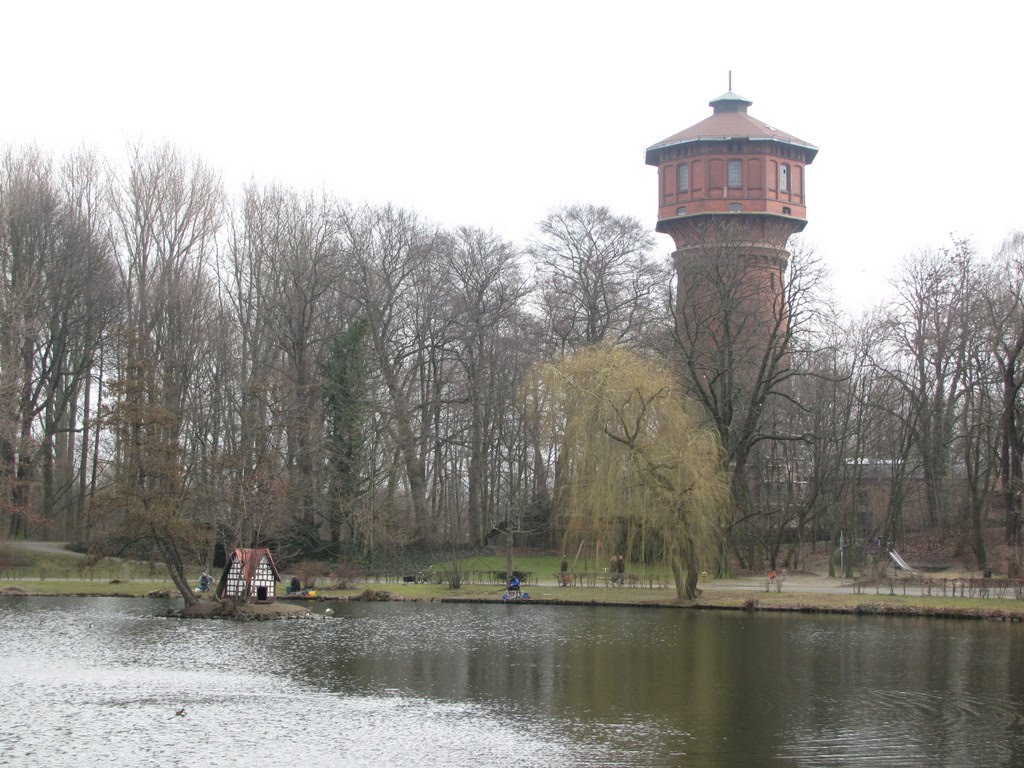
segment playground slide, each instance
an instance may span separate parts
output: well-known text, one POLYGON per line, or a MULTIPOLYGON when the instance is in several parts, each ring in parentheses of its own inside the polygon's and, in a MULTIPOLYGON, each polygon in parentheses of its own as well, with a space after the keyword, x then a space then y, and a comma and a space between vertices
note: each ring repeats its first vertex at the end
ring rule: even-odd
POLYGON ((888 554, 895 564, 897 568, 907 571, 911 573, 916 573, 895 550, 889 550, 888 554))

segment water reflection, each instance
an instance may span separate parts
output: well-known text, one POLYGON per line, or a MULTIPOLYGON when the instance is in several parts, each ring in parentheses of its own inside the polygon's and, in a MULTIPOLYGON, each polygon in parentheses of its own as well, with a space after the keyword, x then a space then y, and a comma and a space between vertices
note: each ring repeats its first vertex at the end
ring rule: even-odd
POLYGON ((163 607, 156 601, 105 599, 0 599, 0 765, 90 765, 117 761, 140 765, 182 765, 229 756, 250 765, 454 766, 645 765, 655 766, 1024 765, 1020 723, 1024 706, 1020 625, 879 618, 785 616, 607 608, 338 603, 332 619, 242 624, 153 618, 163 607), (184 719, 173 716, 180 705, 189 711, 184 719))

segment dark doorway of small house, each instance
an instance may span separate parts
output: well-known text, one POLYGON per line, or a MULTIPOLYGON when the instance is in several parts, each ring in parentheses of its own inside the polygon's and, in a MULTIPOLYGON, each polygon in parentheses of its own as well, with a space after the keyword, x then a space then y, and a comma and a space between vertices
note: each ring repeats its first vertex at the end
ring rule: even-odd
POLYGON ((263 602, 268 599, 268 590, 266 586, 261 586, 257 588, 257 601, 263 602))

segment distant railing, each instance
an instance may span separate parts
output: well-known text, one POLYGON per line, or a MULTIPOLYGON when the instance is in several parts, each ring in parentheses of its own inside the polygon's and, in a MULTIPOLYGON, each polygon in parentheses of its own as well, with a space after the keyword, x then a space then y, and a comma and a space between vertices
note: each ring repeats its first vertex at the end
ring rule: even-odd
POLYGON ((916 590, 923 596, 1008 599, 1024 600, 1024 578, 935 578, 909 575, 854 581, 854 591, 859 594, 873 586, 877 595, 886 591, 893 596, 898 594, 907 595, 909 589, 916 590))
MULTIPOLYGON (((470 582, 478 584, 485 584, 504 585, 507 581, 507 572, 504 570, 492 570, 475 570, 469 572, 470 582)), ((519 579, 522 584, 528 586, 535 586, 537 583, 535 572, 529 571, 512 570, 512 574, 519 579)))
MULTIPOLYGON (((622 587, 655 589, 666 588, 668 584, 665 574, 653 572, 633 572, 620 574, 602 570, 603 571, 584 571, 558 572, 551 574, 550 580, 556 585, 571 587, 622 587)), ((443 569, 435 569, 406 573, 381 572, 371 573, 367 578, 378 583, 443 583, 443 569)), ((476 569, 465 571, 465 584, 505 586, 507 582, 505 569, 476 569)), ((523 586, 536 587, 540 580, 538 574, 533 571, 514 570, 513 574, 518 577, 523 586)))
POLYGON ((656 573, 615 573, 603 571, 583 571, 579 572, 560 572, 553 574, 553 579, 557 585, 569 587, 595 587, 599 585, 608 587, 655 588, 665 588, 667 584, 664 575, 656 573))
POLYGON ((0 567, 0 581, 93 581, 114 582, 151 581, 168 583, 172 582, 166 569, 157 563, 150 563, 148 567, 138 563, 126 564, 114 562, 87 566, 51 566, 20 566, 0 567))

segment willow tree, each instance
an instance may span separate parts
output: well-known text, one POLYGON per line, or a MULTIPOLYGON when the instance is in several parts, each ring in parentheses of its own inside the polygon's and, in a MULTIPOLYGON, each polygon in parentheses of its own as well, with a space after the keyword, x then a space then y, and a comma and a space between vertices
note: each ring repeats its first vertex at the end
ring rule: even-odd
POLYGON ((550 427, 560 450, 557 503, 567 518, 567 536, 604 537, 611 531, 625 531, 630 539, 642 534, 646 550, 671 566, 680 602, 695 599, 699 570, 715 560, 730 495, 728 479, 722 468, 721 447, 717 432, 703 425, 696 404, 684 397, 676 380, 665 367, 625 350, 601 346, 589 348, 543 371, 545 390, 552 398, 550 427))

